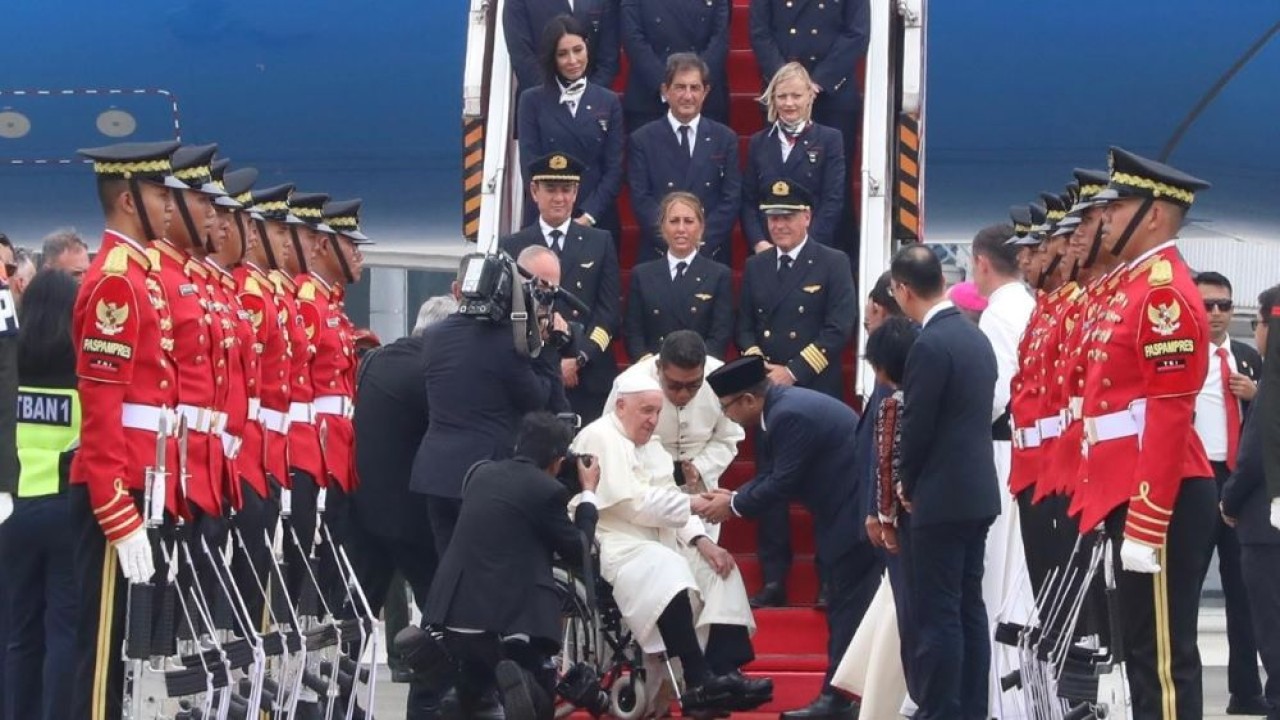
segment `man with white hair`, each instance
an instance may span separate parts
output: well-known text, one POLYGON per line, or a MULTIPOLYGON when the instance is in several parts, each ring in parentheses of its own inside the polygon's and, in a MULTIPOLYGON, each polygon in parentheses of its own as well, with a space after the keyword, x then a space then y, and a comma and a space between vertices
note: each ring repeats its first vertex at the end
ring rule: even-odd
POLYGON ((620 380, 614 389, 615 399, 603 416, 583 429, 571 448, 577 453, 594 455, 600 460, 601 475, 596 497, 599 519, 597 527, 602 577, 612 585, 615 602, 646 654, 665 651, 681 661, 686 689, 680 700, 684 711, 745 711, 759 706, 772 698, 772 680, 745 678, 738 669, 752 658, 749 636, 755 627, 740 574, 731 555, 712 541, 697 514, 704 499, 684 492, 674 482, 672 459, 655 435, 664 404, 663 390, 654 378, 637 372, 620 380), (705 654, 699 641, 699 630, 706 639, 705 654))

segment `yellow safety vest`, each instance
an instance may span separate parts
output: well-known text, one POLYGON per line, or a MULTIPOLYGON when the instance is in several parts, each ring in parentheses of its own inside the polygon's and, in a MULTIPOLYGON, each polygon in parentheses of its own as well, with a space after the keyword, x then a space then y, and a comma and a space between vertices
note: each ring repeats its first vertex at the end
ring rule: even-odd
POLYGON ((21 469, 17 497, 38 497, 58 494, 63 487, 60 475, 60 465, 63 454, 78 448, 81 424, 81 404, 76 389, 31 387, 21 386, 17 398, 17 419, 16 438, 21 469))

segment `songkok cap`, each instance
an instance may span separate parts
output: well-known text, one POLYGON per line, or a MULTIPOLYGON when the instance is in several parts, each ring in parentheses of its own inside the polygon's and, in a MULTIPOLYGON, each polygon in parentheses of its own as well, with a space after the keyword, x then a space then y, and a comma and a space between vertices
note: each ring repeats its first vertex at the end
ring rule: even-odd
POLYGON ((661 388, 656 379, 645 373, 625 373, 618 378, 617 385, 617 394, 622 395, 647 392, 661 392, 661 388))
POLYGON ((266 188, 252 190, 249 200, 250 211, 260 215, 266 220, 284 222, 294 222, 298 220, 290 213, 289 198, 294 188, 294 184, 282 184, 266 188))
POLYGON ((368 244, 373 242, 360 231, 360 223, 359 216, 362 203, 361 199, 346 200, 329 202, 323 206, 322 221, 335 232, 349 238, 354 244, 368 244))
POLYGON ((317 230, 325 232, 332 232, 331 228, 323 222, 323 209, 329 198, 328 194, 295 192, 290 197, 288 202, 291 215, 285 222, 297 225, 307 225, 317 230))
POLYGON ((811 209, 813 204, 812 195, 807 188, 798 183, 785 179, 776 179, 764 183, 762 197, 759 207, 766 215, 776 215, 789 214, 811 209))
POLYGON ((119 179, 133 179, 160 184, 177 189, 186 189, 186 185, 172 176, 171 157, 181 144, 175 141, 139 143, 121 143, 95 148, 82 149, 77 152, 92 161, 94 172, 100 180, 119 179))
POLYGON ((1187 174, 1168 165, 1142 157, 1118 147, 1111 147, 1109 153, 1110 180, 1108 187, 1094 198, 1102 200, 1111 200, 1131 198, 1151 198, 1170 202, 1187 209, 1193 204, 1196 192, 1211 187, 1210 183, 1187 174))
POLYGON ((569 154, 556 152, 535 159, 530 166, 530 182, 579 182, 585 169, 584 164, 569 154))
POLYGON ((225 158, 218 158, 211 163, 211 172, 214 184, 224 192, 225 194, 215 198, 214 203, 218 206, 227 208, 238 209, 243 208, 243 204, 236 199, 231 193, 227 192, 225 182, 225 178, 227 170, 230 164, 230 160, 225 158))
POLYGON ((191 190, 214 197, 219 197, 226 194, 214 181, 212 168, 213 158, 217 150, 217 144, 185 145, 177 149, 172 156, 173 176, 191 190))
POLYGON ((744 355, 722 366, 708 375, 706 379, 708 384, 718 397, 722 398, 744 392, 755 387, 765 380, 766 374, 764 359, 758 355, 744 355))
POLYGON ((239 208, 249 208, 251 216, 261 220, 261 215, 253 211, 250 207, 254 202, 252 187, 258 178, 259 172, 254 168, 239 168, 225 173, 222 178, 223 185, 228 197, 234 200, 239 208))

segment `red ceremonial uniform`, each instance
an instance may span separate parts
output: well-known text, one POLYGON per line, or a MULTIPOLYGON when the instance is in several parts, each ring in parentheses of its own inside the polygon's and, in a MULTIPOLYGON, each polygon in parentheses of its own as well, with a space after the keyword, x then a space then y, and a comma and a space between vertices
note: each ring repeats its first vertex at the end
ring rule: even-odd
POLYGON ((311 364, 315 351, 313 339, 303 325, 299 310, 299 294, 303 289, 298 282, 279 271, 273 271, 272 275, 281 291, 278 297, 289 322, 288 328, 291 352, 290 361, 290 404, 288 434, 288 464, 310 474, 321 487, 325 485, 324 467, 313 417, 314 392, 311 377, 311 364))
MULTIPOLYGON (((144 491, 145 469, 155 464, 157 432, 161 416, 178 402, 173 351, 174 344, 164 290, 152 275, 151 260, 140 243, 110 229, 104 233, 101 248, 82 281, 73 316, 73 341, 77 350, 77 370, 82 408, 81 446, 73 461, 70 483, 87 485, 90 504, 108 542, 117 542, 141 527, 144 521, 130 493, 144 491)), ((166 505, 171 514, 178 513, 177 482, 168 482, 166 505)), ((167 457, 173 462, 175 445, 170 439, 167 457)))
MULTIPOLYGON (((277 483, 287 484, 287 422, 290 399, 289 376, 290 362, 287 332, 288 322, 276 300, 273 283, 261 269, 246 262, 234 271, 238 286, 238 300, 245 314, 248 327, 252 330, 252 339, 247 356, 251 363, 247 376, 249 388, 249 421, 241 457, 252 456, 260 469, 263 495, 269 490, 268 477, 275 478, 277 483)), ((256 476, 248 479, 258 489, 256 476)))
POLYGON ((221 434, 225 428, 226 414, 218 408, 225 395, 227 369, 222 327, 212 310, 209 295, 211 272, 208 267, 166 240, 154 241, 152 256, 160 266, 159 280, 168 298, 173 329, 179 401, 178 412, 185 417, 188 431, 187 499, 208 515, 220 516, 223 502, 222 481, 224 474, 221 434))
POLYGON ((354 345, 348 325, 338 306, 338 291, 316 276, 309 283, 313 291, 308 293, 306 283, 300 292, 299 310, 308 333, 313 339, 316 351, 312 366, 312 377, 315 394, 314 403, 317 427, 324 436, 324 462, 328 477, 336 481, 345 493, 354 490, 354 435, 351 419, 353 410, 351 381, 354 364, 354 345))
POLYGON ((266 497, 266 486, 261 457, 261 429, 255 417, 250 423, 249 409, 258 392, 258 358, 254 350, 254 332, 240 303, 237 292, 239 286, 232 274, 207 257, 206 262, 211 271, 210 294, 214 301, 224 334, 223 345, 226 353, 227 379, 225 398, 222 408, 227 414, 226 427, 221 436, 226 466, 226 481, 236 508, 242 507, 240 479, 246 480, 262 497, 266 497), (247 446, 252 446, 253 452, 246 452, 247 446))
POLYGON ((1208 365, 1208 338, 1206 314, 1191 276, 1171 240, 1139 258, 1124 271, 1115 293, 1108 300, 1093 334, 1083 404, 1088 470, 1080 486, 1081 529, 1092 529, 1117 507, 1128 504, 1124 538, 1158 548, 1163 546, 1182 479, 1212 477, 1212 470, 1192 423, 1195 399, 1203 385, 1208 365))
POLYGON ((1058 457, 1062 428, 1062 409, 1066 404, 1064 366, 1067 353, 1066 336, 1074 329, 1079 317, 1081 288, 1072 280, 1058 289, 1060 299, 1055 305, 1043 345, 1043 391, 1040 418, 1038 422, 1041 438, 1040 459, 1033 501, 1038 502, 1044 498, 1062 492, 1063 472, 1053 461, 1058 457))
POLYGON ((1010 486, 1011 493, 1017 495, 1036 483, 1040 465, 1041 436, 1036 422, 1045 415, 1042 409, 1044 397, 1044 345, 1060 295, 1056 290, 1038 295, 1035 309, 1019 343, 1019 367, 1011 381, 1010 415, 1013 423, 1010 486))

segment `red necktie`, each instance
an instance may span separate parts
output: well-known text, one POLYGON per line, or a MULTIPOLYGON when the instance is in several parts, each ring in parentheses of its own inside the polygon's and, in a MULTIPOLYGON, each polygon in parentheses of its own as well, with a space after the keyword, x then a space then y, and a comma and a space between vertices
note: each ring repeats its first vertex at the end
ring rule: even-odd
POLYGON ((1231 471, 1235 469, 1241 425, 1241 412, 1239 402, 1231 391, 1229 381, 1232 374, 1226 348, 1218 348, 1216 352, 1219 360, 1226 413, 1227 435, 1227 453, 1226 464, 1231 471))

